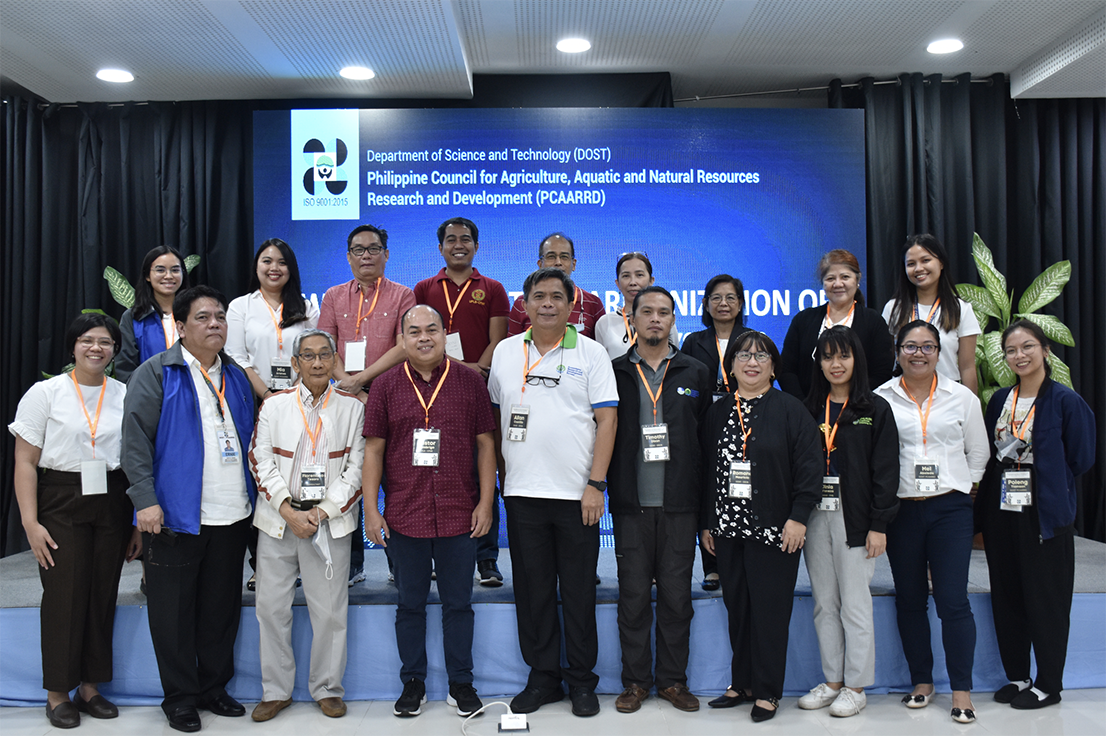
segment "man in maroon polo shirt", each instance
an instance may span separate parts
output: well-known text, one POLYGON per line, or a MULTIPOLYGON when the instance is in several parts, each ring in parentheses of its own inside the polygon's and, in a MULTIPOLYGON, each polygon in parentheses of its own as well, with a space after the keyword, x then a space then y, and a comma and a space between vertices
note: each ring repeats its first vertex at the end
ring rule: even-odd
POLYGON ((494 436, 495 422, 486 385, 480 376, 445 355, 445 332, 442 316, 430 306, 419 305, 404 313, 402 343, 407 360, 376 379, 369 392, 364 429, 366 452, 362 475, 362 488, 377 488, 385 468, 388 476, 383 517, 370 503, 365 506, 365 527, 372 542, 389 547, 399 597, 395 623, 404 689, 393 710, 396 717, 418 716, 426 699, 426 601, 434 568, 441 602, 446 667, 449 683, 448 703, 464 717, 483 707, 472 685, 472 646, 474 617, 471 605, 476 539, 489 530, 496 471, 494 436), (472 472, 475 456, 479 478, 472 472))
MULTIPOLYGON (((540 243, 537 268, 556 268, 571 276, 576 267, 576 260, 573 241, 562 232, 555 232, 545 237, 540 243)), ((576 327, 578 332, 595 340, 595 324, 606 311, 604 304, 599 297, 581 288, 576 286, 567 323, 576 327)), ((524 298, 520 295, 513 304, 508 321, 508 336, 522 334, 531 324, 526 312, 524 298)))

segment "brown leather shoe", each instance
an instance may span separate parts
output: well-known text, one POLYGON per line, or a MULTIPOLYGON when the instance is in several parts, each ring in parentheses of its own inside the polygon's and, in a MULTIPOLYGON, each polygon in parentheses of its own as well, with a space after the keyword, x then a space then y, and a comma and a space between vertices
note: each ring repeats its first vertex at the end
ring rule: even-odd
POLYGON ((648 696, 648 691, 640 687, 636 684, 631 684, 619 695, 615 702, 616 711, 624 713, 631 713, 639 710, 643 702, 648 696))
POLYGON ((692 712, 698 711, 700 706, 699 701, 688 689, 683 683, 662 689, 658 688, 658 696, 670 702, 678 709, 683 711, 692 712))
POLYGON ((333 718, 338 718, 344 716, 347 711, 347 707, 342 698, 335 696, 323 698, 318 701, 320 707, 324 715, 333 718))
POLYGON ((259 702, 253 711, 251 717, 256 722, 262 722, 270 720, 276 716, 280 711, 290 706, 294 701, 290 698, 285 700, 279 700, 263 701, 259 702))

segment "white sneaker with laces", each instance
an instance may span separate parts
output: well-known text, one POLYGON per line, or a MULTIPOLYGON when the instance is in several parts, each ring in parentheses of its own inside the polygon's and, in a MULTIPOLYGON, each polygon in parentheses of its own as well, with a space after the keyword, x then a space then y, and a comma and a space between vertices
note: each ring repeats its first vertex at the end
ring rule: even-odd
POLYGON ((863 692, 856 692, 847 687, 843 687, 830 707, 829 712, 831 716, 842 717, 849 717, 857 714, 866 707, 866 694, 863 692))
POLYGON ((843 687, 841 691, 833 690, 827 683, 821 683, 814 688, 807 694, 801 697, 798 702, 799 708, 806 710, 814 710, 823 708, 828 706, 835 702, 840 692, 848 689, 843 687))

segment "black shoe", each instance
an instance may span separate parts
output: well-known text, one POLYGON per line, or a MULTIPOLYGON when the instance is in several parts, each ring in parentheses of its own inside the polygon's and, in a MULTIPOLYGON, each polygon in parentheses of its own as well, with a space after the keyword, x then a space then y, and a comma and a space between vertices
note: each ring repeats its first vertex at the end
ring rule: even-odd
POLYGON ((471 683, 453 683, 449 685, 449 690, 446 701, 449 706, 456 707, 459 716, 468 717, 482 709, 483 705, 471 683))
POLYGON ((240 717, 245 715, 245 708, 237 701, 224 691, 220 694, 209 698, 202 702, 200 707, 220 716, 229 717, 240 717))
POLYGON ((73 701, 78 711, 84 713, 88 713, 91 717, 99 719, 111 719, 119 716, 118 708, 100 694, 94 696, 87 701, 84 700, 78 688, 73 701))
POLYGON ((496 560, 492 559, 480 560, 477 564, 477 570, 480 579, 479 584, 485 587, 500 587, 503 583, 503 577, 497 566, 496 560))
POLYGON ((58 704, 52 710, 48 704, 46 706, 46 714, 51 725, 56 728, 63 729, 75 728, 80 725, 80 716, 76 707, 72 702, 68 700, 58 704))
POLYGON ((748 692, 743 689, 730 687, 726 690, 733 690, 738 694, 732 697, 728 696, 724 693, 720 696, 708 702, 708 706, 714 708, 731 708, 741 704, 755 701, 755 698, 748 692))
POLYGON ((192 706, 182 706, 170 711, 167 715, 170 727, 176 730, 184 732, 198 732, 201 728, 201 722, 200 717, 196 708, 192 706))
POLYGON ((720 581, 718 573, 709 573, 701 583, 701 588, 705 591, 717 591, 720 587, 720 581))
POLYGON ((563 699, 564 693, 560 685, 550 687, 527 687, 512 699, 509 709, 514 713, 528 714, 535 712, 543 705, 557 702, 563 699))
POLYGON ((570 698, 572 705, 572 713, 577 716, 584 717, 592 716, 598 714, 600 707, 599 701, 593 689, 580 686, 570 687, 570 698))
POLYGON ((247 580, 246 587, 248 591, 255 592, 256 590, 256 574, 254 574, 247 580))
POLYGON ((1029 710, 1041 708, 1059 703, 1061 699, 1060 693, 1046 695, 1045 699, 1040 699, 1032 689, 1026 689, 1018 694, 1010 703, 1012 708, 1022 710, 1029 710))
POLYGON ((414 678, 405 683, 401 696, 395 703, 393 714, 399 717, 411 717, 418 716, 421 712, 421 705, 427 701, 424 681, 414 678))
POLYGON ((1010 683, 1004 686, 994 693, 993 697, 994 701, 1003 704, 1010 704, 1023 690, 1032 687, 1032 682, 1028 681, 1025 688, 1022 688, 1020 683, 1010 683))
POLYGON ((772 719, 776 714, 779 708, 779 703, 777 698, 767 698, 766 701, 773 705, 774 709, 769 709, 761 707, 755 704, 751 711, 751 718, 753 722, 763 722, 772 719))

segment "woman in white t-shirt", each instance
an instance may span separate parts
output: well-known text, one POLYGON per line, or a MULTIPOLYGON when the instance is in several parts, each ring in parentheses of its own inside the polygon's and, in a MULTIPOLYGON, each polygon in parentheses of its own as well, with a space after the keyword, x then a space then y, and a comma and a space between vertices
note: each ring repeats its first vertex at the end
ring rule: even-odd
POLYGON ((918 318, 934 325, 940 333, 941 349, 937 369, 939 375, 961 383, 974 393, 978 393, 975 353, 977 338, 981 333, 981 328, 970 304, 959 298, 948 272, 949 260, 945 249, 937 238, 929 234, 919 234, 908 237, 902 252, 904 267, 894 296, 885 304, 882 314, 893 336, 906 324, 918 318))
POLYGON ((621 255, 616 264, 616 285, 623 296, 624 306, 601 316, 595 326, 595 338, 606 350, 612 360, 625 354, 636 341, 636 335, 630 323, 630 318, 634 299, 640 291, 652 285, 654 281, 652 265, 647 255, 641 252, 629 252, 621 255))

